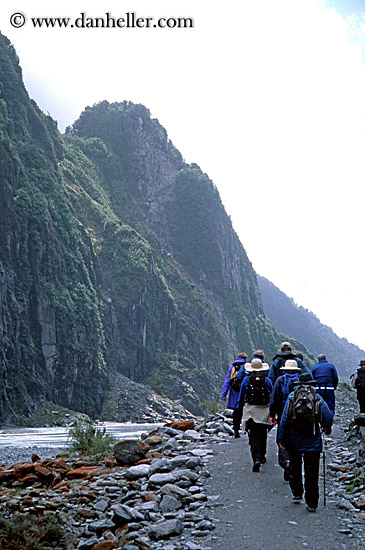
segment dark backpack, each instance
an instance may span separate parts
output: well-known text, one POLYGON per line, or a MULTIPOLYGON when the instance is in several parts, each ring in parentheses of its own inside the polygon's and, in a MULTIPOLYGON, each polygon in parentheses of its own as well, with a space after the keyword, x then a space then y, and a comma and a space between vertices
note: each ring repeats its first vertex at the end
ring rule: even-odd
POLYGON ((242 378, 241 380, 237 380, 237 375, 243 363, 233 363, 232 371, 231 372, 229 384, 231 389, 237 392, 239 392, 241 387, 242 382, 242 378))
POLYGON ((248 404, 253 405, 267 405, 270 400, 270 392, 267 386, 266 379, 266 375, 264 371, 255 371, 250 373, 248 380, 248 383, 246 391, 246 400, 248 404))
POLYGON ((357 370, 357 379, 355 383, 356 385, 356 389, 358 389, 363 392, 365 391, 365 369, 363 368, 361 368, 357 370))
POLYGON ((312 386, 308 385, 298 385, 295 390, 294 393, 290 395, 287 410, 287 419, 294 429, 305 434, 315 434, 317 425, 321 422, 321 400, 312 386))

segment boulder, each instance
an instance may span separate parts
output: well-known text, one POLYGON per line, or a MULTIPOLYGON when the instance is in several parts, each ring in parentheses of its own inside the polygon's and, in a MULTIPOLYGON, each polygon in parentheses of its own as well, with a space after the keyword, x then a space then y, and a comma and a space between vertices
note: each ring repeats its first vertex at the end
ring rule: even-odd
POLYGON ((140 460, 145 459, 146 453, 150 450, 150 446, 146 443, 142 441, 138 440, 126 440, 118 442, 114 447, 113 452, 114 456, 119 465, 134 465, 140 460))
POLYGON ((156 540, 167 538, 181 534, 183 530, 183 523, 178 519, 171 519, 169 520, 163 521, 160 523, 156 523, 148 529, 148 534, 151 539, 156 540))

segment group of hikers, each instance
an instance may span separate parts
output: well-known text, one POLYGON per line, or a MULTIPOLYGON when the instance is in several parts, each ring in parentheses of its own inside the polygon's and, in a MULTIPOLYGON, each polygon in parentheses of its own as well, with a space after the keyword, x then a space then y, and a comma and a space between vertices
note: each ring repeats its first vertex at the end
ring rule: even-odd
MULTIPOLYGON (((329 362, 324 354, 318 355, 318 363, 310 370, 304 363, 302 354, 293 352, 289 342, 283 342, 280 351, 273 359, 271 366, 264 361, 264 354, 262 350, 257 350, 249 361, 246 353, 241 351, 228 369, 224 383, 221 396, 229 409, 233 409, 233 423, 234 437, 239 439, 241 423, 248 436, 253 464, 252 468, 253 472, 259 472, 262 464, 266 463, 267 434, 277 424, 278 461, 283 470, 284 481, 288 481, 293 495, 293 503, 301 503, 304 494, 307 511, 314 513, 318 507, 319 495, 319 474, 320 456, 323 448, 322 433, 330 436, 335 414, 335 392, 339 380, 335 366, 329 362), (304 463, 304 486, 302 476, 302 463, 304 463)), ((352 386, 356 389, 361 413, 365 412, 365 360, 360 362, 359 370, 352 376, 352 386)))

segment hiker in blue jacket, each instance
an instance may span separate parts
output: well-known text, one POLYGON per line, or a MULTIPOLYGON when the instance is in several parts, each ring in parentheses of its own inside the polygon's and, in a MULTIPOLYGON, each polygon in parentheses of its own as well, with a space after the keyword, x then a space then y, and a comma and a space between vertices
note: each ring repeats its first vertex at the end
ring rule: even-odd
MULTIPOLYGON (((294 382, 298 381, 301 370, 296 361, 292 359, 290 360, 286 360, 285 365, 280 368, 282 375, 278 377, 274 385, 273 391, 271 395, 269 409, 270 417, 270 421, 273 426, 279 425, 286 401, 289 395, 292 391, 294 382)), ((278 458, 279 465, 284 469, 284 480, 289 482, 290 476, 290 459, 288 450, 281 449, 278 442, 278 432, 277 430, 278 458)))
POLYGON ((309 373, 310 375, 310 370, 306 366, 302 360, 298 356, 298 355, 292 352, 291 344, 288 342, 283 342, 281 345, 281 351, 276 354, 273 359, 268 376, 272 382, 274 384, 277 379, 281 374, 280 367, 284 365, 286 360, 291 359, 296 360, 297 363, 301 370, 301 373, 309 373))
POLYGON ((237 357, 230 367, 228 369, 224 382, 221 395, 221 399, 226 402, 228 393, 227 409, 233 409, 233 426, 235 439, 240 437, 239 433, 242 417, 242 409, 236 409, 235 407, 238 401, 239 397, 239 392, 231 388, 230 383, 232 371, 235 368, 239 367, 240 369, 243 368, 247 361, 247 354, 243 352, 240 352, 237 357))
POLYGON ((319 410, 318 418, 309 427, 302 423, 298 424, 290 413, 295 397, 295 393, 307 385, 315 386, 316 381, 312 379, 311 375, 305 374, 301 374, 298 382, 294 382, 295 390, 289 396, 286 402, 279 426, 279 444, 282 449, 288 449, 290 457, 290 467, 291 473, 289 481, 293 496, 293 502, 298 503, 302 500, 303 494, 302 467, 302 462, 304 459, 304 478, 305 500, 308 512, 315 512, 318 506, 319 496, 319 485, 318 487, 320 454, 322 450, 322 439, 320 425, 326 434, 331 434, 332 418, 329 408, 323 398, 316 393, 315 396, 318 400, 319 410))
POLYGON ((337 371, 334 365, 328 361, 324 354, 320 354, 318 357, 318 363, 312 368, 312 376, 317 380, 318 384, 316 388, 317 393, 323 397, 327 404, 332 416, 332 420, 334 419, 335 411, 335 391, 339 382, 337 371))
POLYGON ((239 398, 236 408, 243 409, 243 416, 242 421, 246 431, 249 436, 249 442, 253 464, 253 472, 259 472, 261 464, 266 463, 267 434, 269 429, 271 428, 269 416, 269 407, 270 395, 273 389, 272 384, 266 373, 269 369, 269 365, 263 362, 258 358, 254 358, 251 363, 246 363, 245 367, 248 375, 244 377, 241 387, 239 398), (253 386, 254 381, 251 377, 256 378, 257 386, 253 386))

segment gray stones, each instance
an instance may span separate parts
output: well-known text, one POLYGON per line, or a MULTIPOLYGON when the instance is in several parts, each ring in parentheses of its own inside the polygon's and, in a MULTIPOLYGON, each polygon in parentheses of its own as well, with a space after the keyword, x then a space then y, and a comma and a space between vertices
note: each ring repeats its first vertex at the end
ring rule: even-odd
POLYGON ((134 508, 123 504, 113 509, 114 511, 113 521, 117 526, 121 526, 131 521, 140 520, 144 520, 144 516, 134 508))
POLYGON ((157 523, 149 527, 148 532, 149 537, 153 540, 157 540, 165 538, 168 538, 172 536, 179 535, 182 533, 184 527, 182 522, 178 519, 171 519, 157 523))
POLYGON ((108 508, 110 501, 110 499, 106 498, 100 498, 93 504, 93 508, 96 510, 103 512, 108 508))
POLYGON ((160 504, 160 508, 163 513, 165 513, 175 511, 182 507, 182 502, 177 499, 173 496, 169 495, 164 495, 160 504))
POLYGON ((150 470, 150 465, 146 464, 141 464, 139 465, 133 466, 129 468, 126 472, 126 479, 133 480, 133 479, 137 479, 141 477, 147 477, 150 470))
POLYGON ((154 487, 159 486, 170 483, 174 484, 177 479, 178 479, 177 474, 173 473, 157 473, 152 475, 149 479, 149 487, 154 487))

